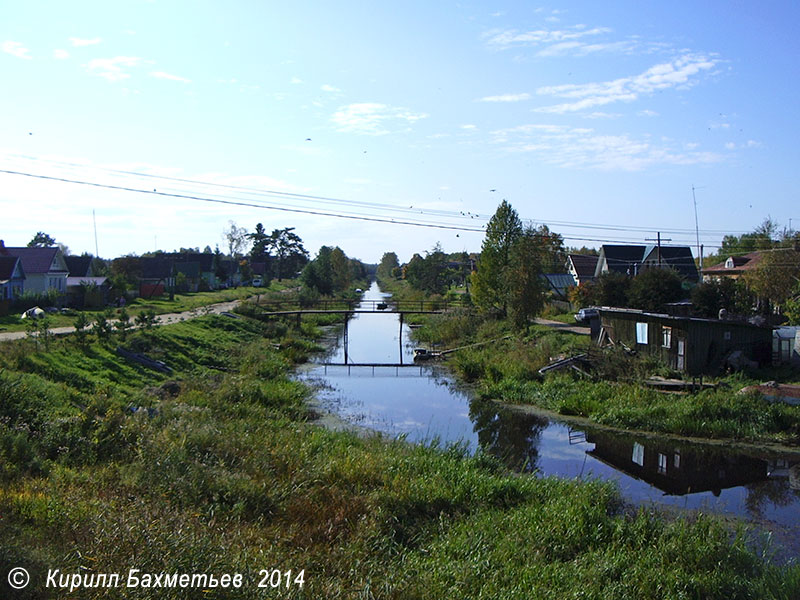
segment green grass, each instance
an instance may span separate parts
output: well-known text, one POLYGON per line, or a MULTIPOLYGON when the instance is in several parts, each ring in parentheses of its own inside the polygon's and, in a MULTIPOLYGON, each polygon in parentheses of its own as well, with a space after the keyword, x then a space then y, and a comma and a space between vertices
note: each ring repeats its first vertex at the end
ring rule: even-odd
MULTIPOLYGON (((129 567, 152 573, 245 573, 249 579, 241 590, 129 589, 125 598, 612 598, 625 599, 720 598, 796 598, 800 592, 800 568, 772 566, 748 548, 745 536, 706 516, 671 520, 645 510, 633 513, 623 508, 614 485, 593 481, 572 481, 507 474, 495 460, 483 455, 468 457, 457 447, 412 446, 402 442, 325 430, 309 422, 308 389, 290 377, 292 362, 313 343, 314 324, 295 330, 291 321, 279 322, 209 316, 132 335, 126 345, 160 358, 176 369, 170 376, 127 364, 97 340, 82 348, 71 337, 53 342, 48 351, 26 340, 3 347, 0 370, 0 573, 20 565, 32 572, 32 587, 12 594, 0 579, 4 598, 62 598, 65 591, 42 589, 47 568, 69 572, 126 572, 129 567), (260 569, 305 570, 305 588, 257 589, 260 569)), ((75 598, 117 597, 119 591, 92 589, 73 592, 75 598)), ((495 335, 496 323, 477 334, 495 335)))
MULTIPOLYGON (((136 298, 125 307, 132 319, 136 317, 140 312, 152 310, 158 315, 196 310, 208 305, 218 303, 244 299, 259 295, 266 296, 278 293, 282 290, 292 287, 297 283, 293 280, 286 280, 282 282, 272 281, 268 287, 242 287, 206 292, 184 293, 176 293, 173 300, 169 300, 168 296, 164 296, 150 299, 136 298)), ((26 330, 26 321, 20 318, 19 313, 0 317, 0 331, 14 332, 26 330)), ((48 315, 50 328, 74 326, 76 311, 72 311, 72 314, 66 315, 58 313, 48 315)), ((94 311, 89 310, 83 311, 91 321, 104 311, 94 311)), ((120 309, 114 309, 114 318, 119 314, 120 309)))

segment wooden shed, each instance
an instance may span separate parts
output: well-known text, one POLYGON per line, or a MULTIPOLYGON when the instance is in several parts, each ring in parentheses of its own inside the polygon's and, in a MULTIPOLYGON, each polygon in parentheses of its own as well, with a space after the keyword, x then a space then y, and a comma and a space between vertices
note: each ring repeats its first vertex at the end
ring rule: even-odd
POLYGON ((741 357, 765 366, 771 362, 772 338, 772 328, 757 326, 746 322, 674 316, 631 309, 600 307, 599 311, 601 324, 600 342, 609 341, 623 344, 640 352, 658 357, 670 367, 691 375, 716 374, 723 370, 727 361, 738 351, 741 357))

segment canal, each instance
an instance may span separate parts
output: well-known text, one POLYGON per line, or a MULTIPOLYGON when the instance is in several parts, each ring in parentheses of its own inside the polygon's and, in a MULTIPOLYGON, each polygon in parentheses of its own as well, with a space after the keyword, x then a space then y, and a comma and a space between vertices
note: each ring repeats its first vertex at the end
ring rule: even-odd
MULTIPOLYGON (((771 536, 778 561, 800 558, 800 457, 796 454, 735 451, 723 446, 694 443, 664 437, 631 435, 590 427, 573 428, 568 423, 474 398, 439 366, 373 367, 327 366, 312 366, 302 377, 318 386, 322 407, 349 423, 419 443, 460 444, 469 452, 480 450, 495 456, 510 468, 518 471, 572 478, 597 478, 616 482, 625 501, 634 505, 654 505, 674 511, 700 511, 741 518, 771 536)), ((348 323, 348 354, 350 363, 413 363, 413 347, 408 326, 401 327, 397 314, 355 314, 348 323)), ((341 335, 319 363, 344 363, 344 347, 341 335)), ((387 297, 374 282, 362 299, 369 302, 387 297)))

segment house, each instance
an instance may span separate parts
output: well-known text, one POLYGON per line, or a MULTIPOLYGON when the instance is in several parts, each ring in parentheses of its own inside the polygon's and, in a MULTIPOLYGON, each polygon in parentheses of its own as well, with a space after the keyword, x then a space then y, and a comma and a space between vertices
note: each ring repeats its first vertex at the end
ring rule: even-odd
POLYGON ((691 249, 687 246, 651 246, 646 249, 644 255, 642 262, 642 268, 666 267, 674 269, 685 280, 692 283, 698 283, 700 278, 691 249))
POLYGON ((721 372, 733 359, 753 361, 761 365, 768 365, 772 360, 773 328, 754 325, 746 322, 674 316, 631 309, 600 307, 600 328, 599 343, 622 344, 640 353, 658 357, 670 367, 693 376, 721 372))
POLYGON ((65 256, 65 261, 69 271, 69 277, 94 277, 94 272, 92 266, 93 256, 89 255, 84 255, 80 256, 65 256))
POLYGON ((645 252, 647 246, 639 245, 602 245, 598 256, 594 276, 595 278, 606 272, 616 272, 633 276, 637 275, 641 267, 645 252))
POLYGON ((703 281, 707 282, 713 280, 723 278, 737 279, 746 273, 757 268, 763 256, 763 251, 756 251, 738 256, 730 256, 724 261, 718 264, 703 268, 703 281))
POLYGON ((161 256, 137 258, 140 270, 139 277, 139 295, 143 298, 148 298, 163 295, 166 290, 174 290, 175 282, 175 275, 172 261, 161 256))
POLYGON ((25 275, 21 261, 18 257, 0 255, 0 301, 11 301, 23 294, 25 275))
POLYGON ((594 280, 598 259, 598 255, 569 254, 567 260, 567 270, 573 277, 577 285, 579 285, 594 280))
POLYGON ((57 247, 6 247, 0 239, 0 256, 7 256, 19 258, 24 272, 24 292, 30 292, 36 294, 43 294, 54 291, 62 294, 66 293, 66 281, 68 274, 68 269, 62 251, 57 247))

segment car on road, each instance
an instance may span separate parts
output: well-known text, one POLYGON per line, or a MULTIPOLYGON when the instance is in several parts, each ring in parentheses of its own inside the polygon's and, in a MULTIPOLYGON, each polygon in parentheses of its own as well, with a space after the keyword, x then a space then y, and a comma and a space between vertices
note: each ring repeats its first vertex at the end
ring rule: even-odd
POLYGON ((595 318, 599 316, 599 312, 597 308, 591 307, 586 307, 580 309, 574 316, 575 320, 579 323, 588 323, 590 319, 595 318))

